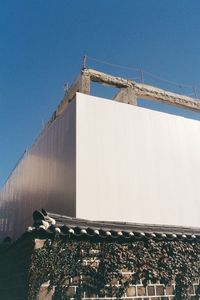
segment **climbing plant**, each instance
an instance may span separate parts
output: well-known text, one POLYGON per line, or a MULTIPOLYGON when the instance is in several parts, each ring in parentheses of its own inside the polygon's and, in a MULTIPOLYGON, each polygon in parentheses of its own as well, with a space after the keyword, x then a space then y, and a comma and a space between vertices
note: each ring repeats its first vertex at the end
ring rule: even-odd
POLYGON ((41 285, 46 282, 49 282, 49 289, 55 288, 54 296, 54 300, 68 299, 68 291, 71 285, 77 285, 75 298, 78 300, 82 298, 84 291, 90 296, 94 295, 121 298, 129 286, 142 282, 145 287, 149 282, 154 283, 159 282, 167 286, 173 281, 175 282, 175 300, 186 300, 190 299, 188 289, 196 279, 200 277, 200 243, 196 242, 189 242, 177 240, 169 241, 158 241, 150 239, 121 243, 114 241, 102 241, 98 242, 86 241, 79 241, 68 238, 62 240, 59 235, 52 239, 47 239, 43 247, 35 250, 32 256, 32 262, 30 270, 29 285, 29 300, 36 299, 41 285), (122 271, 130 273, 130 276, 124 276, 122 271))

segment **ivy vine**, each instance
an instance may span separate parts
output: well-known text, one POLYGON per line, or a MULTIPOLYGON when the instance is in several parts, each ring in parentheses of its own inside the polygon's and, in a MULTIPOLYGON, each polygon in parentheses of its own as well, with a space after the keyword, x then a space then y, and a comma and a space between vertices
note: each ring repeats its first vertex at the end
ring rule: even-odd
MULTIPOLYGON (((68 299, 68 290, 74 283, 74 279, 77 286, 75 298, 78 300, 82 298, 85 291, 89 296, 98 295, 98 297, 112 297, 121 298, 130 285, 134 285, 142 281, 143 285, 147 286, 149 282, 154 283, 160 282, 166 286, 175 281, 175 292, 174 296, 175 300, 186 300, 190 299, 189 292, 189 288, 196 279, 200 278, 200 243, 182 241, 178 240, 170 241, 143 240, 124 243, 119 243, 116 241, 105 241, 95 242, 83 240, 78 241, 68 238, 65 240, 56 235, 54 239, 47 239, 43 247, 35 250, 32 256, 32 262, 30 270, 29 285, 29 300, 36 299, 40 288, 43 283, 49 282, 49 290, 55 289, 53 300, 59 300, 68 299), (131 272, 130 276, 124 276, 122 271, 131 272)), ((200 290, 199 287, 196 292, 198 298, 200 290)))

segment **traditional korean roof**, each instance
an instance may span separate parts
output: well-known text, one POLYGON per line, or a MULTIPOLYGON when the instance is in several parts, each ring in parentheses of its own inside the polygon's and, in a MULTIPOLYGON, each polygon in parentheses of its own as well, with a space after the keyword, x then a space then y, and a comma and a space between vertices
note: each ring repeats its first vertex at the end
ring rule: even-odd
POLYGON ((33 227, 29 227, 26 231, 31 232, 37 235, 41 235, 52 236, 56 233, 62 236, 71 236, 75 238, 82 238, 84 237, 96 240, 102 239, 115 240, 117 239, 122 241, 125 240, 146 239, 167 240, 177 240, 200 241, 200 228, 161 225, 123 222, 102 221, 98 221, 75 218, 48 212, 42 209, 41 211, 35 211, 33 214, 33 221, 34 219, 33 227))

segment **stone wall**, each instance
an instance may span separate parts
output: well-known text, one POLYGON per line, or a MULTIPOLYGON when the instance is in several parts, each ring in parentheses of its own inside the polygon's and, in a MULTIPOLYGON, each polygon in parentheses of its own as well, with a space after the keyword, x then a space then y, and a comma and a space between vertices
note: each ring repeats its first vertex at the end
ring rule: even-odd
MULTIPOLYGON (((130 300, 173 300, 174 298, 174 289, 175 285, 173 284, 165 287, 164 285, 158 283, 154 284, 149 283, 145 288, 142 284, 135 285, 129 286, 125 294, 121 299, 130 300)), ((53 291, 49 292, 48 293, 47 287, 48 289, 48 284, 45 283, 41 288, 39 293, 39 297, 38 300, 51 300, 56 298, 53 298, 53 291)), ((84 300, 110 300, 115 299, 117 298, 107 297, 101 298, 96 295, 89 295, 85 292, 82 298, 84 300)), ((190 294, 191 300, 199 300, 199 296, 195 296, 195 292, 198 286, 198 282, 195 282, 190 288, 190 294)), ((76 292, 77 286, 73 284, 68 290, 65 295, 69 297, 69 299, 74 299, 76 292)), ((61 299, 57 299, 55 300, 59 300, 61 299)))
MULTIPOLYGON (((148 285, 144 286, 142 280, 138 280, 136 284, 130 284, 123 295, 121 299, 142 300, 173 300, 183 300, 182 296, 175 296, 175 283, 173 280, 170 284, 166 286, 159 281, 155 282, 148 280, 147 284, 148 285)), ((87 282, 88 286, 88 279, 85 280, 85 275, 76 277, 67 280, 66 290, 62 299, 76 299, 79 294, 78 299, 89 300, 100 300, 116 299, 116 296, 113 296, 113 289, 104 290, 105 296, 99 296, 91 291, 84 288, 84 282, 87 282), (80 293, 80 286, 82 286, 80 293)), ((98 246, 92 243, 91 244, 91 249, 89 250, 87 258, 83 258, 82 265, 90 267, 98 268, 100 262, 97 258, 101 250, 93 249, 98 246)), ((48 289, 48 282, 46 282, 40 287, 39 296, 38 300, 61 300, 60 296, 56 296, 56 292, 57 288, 56 286, 50 292, 48 289)), ((119 288, 121 282, 131 279, 134 273, 129 271, 125 268, 118 271, 122 276, 120 280, 114 277, 111 271, 111 279, 111 286, 119 288)), ((188 296, 184 297, 184 300, 195 300, 200 299, 196 294, 197 288, 199 291, 199 280, 196 280, 187 290, 188 296)), ((45 240, 36 239, 35 242, 35 248, 38 250, 45 248, 45 240)), ((68 248, 67 244, 62 244, 61 250, 68 252, 68 248)), ((83 243, 83 248, 81 248, 82 258, 84 255, 84 241, 83 243)), ((56 269, 55 264, 54 264, 52 269, 56 269)), ((66 262, 61 260, 63 264, 66 262)), ((181 260, 176 262, 178 263, 182 261, 181 260)), ((89 280, 93 279, 91 276, 89 280)), ((60 257, 58 254, 57 259, 60 257)), ((60 253, 59 251, 54 253, 60 253)), ((108 283, 106 286, 109 287, 108 283)))
MULTIPOLYGON (((55 297, 55 288, 50 291, 48 289, 48 282, 43 283, 39 291, 37 298, 32 298, 28 297, 29 290, 31 283, 29 280, 29 273, 34 250, 43 249, 45 241, 45 239, 36 239, 32 236, 27 235, 20 239, 15 243, 8 247, 5 245, 1 246, 0 251, 0 299, 5 300, 12 300, 17 299, 26 300, 61 300, 60 297, 55 297)), ((171 285, 165 286, 159 282, 154 283, 149 281, 147 286, 143 286, 142 281, 134 285, 130 285, 121 299, 140 300, 170 300, 175 299, 174 295, 175 285, 173 281, 171 285)), ((70 287, 67 288, 65 297, 61 299, 75 299, 80 277, 75 277, 70 279, 70 287)), ((117 299, 107 294, 104 298, 97 296, 99 295, 83 292, 81 296, 81 300, 100 300, 117 299)), ((199 296, 195 296, 197 288, 199 288, 199 281, 197 281, 189 288, 189 295, 187 299, 194 300, 200 299, 199 296)), ((123 278, 127 278, 131 276, 131 273, 124 269, 122 270, 123 278)), ((115 286, 119 286, 119 282, 113 278, 112 283, 115 286)), ((85 261, 84 264, 90 264, 92 261, 85 261)), ((96 260, 92 262, 98 265, 98 264, 96 260)))

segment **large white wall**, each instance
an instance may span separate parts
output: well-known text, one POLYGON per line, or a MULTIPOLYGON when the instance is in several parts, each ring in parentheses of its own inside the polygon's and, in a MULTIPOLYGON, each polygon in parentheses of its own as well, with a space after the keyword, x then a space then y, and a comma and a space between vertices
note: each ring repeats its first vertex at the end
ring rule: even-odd
POLYGON ((200 226, 200 122, 159 112, 78 93, 76 111, 77 115, 76 124, 76 216, 96 220, 110 220, 157 224, 200 226))

